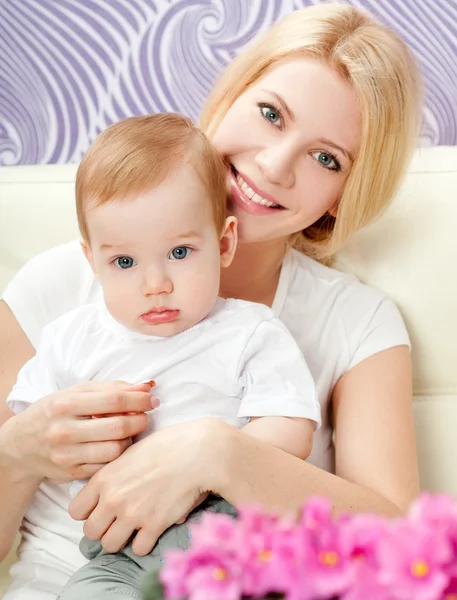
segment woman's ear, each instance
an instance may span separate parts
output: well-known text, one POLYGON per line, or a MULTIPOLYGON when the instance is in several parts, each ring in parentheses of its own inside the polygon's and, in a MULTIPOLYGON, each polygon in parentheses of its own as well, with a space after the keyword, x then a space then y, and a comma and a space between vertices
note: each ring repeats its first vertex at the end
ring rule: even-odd
POLYGON ((232 216, 226 219, 220 239, 220 248, 221 266, 225 268, 229 266, 233 260, 237 245, 238 240, 237 227, 237 219, 232 216))
POLYGON ((85 241, 81 239, 80 244, 84 254, 90 265, 95 276, 96 276, 95 264, 94 263, 93 256, 90 245, 85 241))
POLYGON ((340 199, 338 199, 338 201, 327 211, 330 216, 334 218, 336 218, 337 217, 340 199))

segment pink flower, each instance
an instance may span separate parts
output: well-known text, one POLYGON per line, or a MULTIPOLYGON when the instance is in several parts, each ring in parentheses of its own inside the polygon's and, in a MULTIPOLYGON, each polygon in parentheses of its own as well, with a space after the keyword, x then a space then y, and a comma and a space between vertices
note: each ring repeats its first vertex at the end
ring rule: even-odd
POLYGON ((322 527, 326 527, 333 522, 331 503, 327 499, 320 497, 310 497, 302 509, 300 519, 301 529, 313 532, 322 527))
POLYGON ((190 525, 191 537, 191 547, 187 552, 171 551, 167 554, 165 564, 161 574, 161 580, 165 587, 168 598, 188 598, 194 600, 213 598, 224 600, 241 597, 242 593, 254 595, 266 594, 271 591, 282 591, 287 586, 284 582, 284 569, 289 559, 297 551, 293 544, 282 546, 277 542, 295 530, 293 520, 281 520, 276 516, 268 514, 257 508, 246 508, 240 511, 239 519, 235 520, 226 515, 210 513, 205 514, 200 522, 190 525))
POLYGON ((160 580, 164 586, 167 598, 171 600, 185 598, 189 600, 207 600, 212 597, 221 600, 238 600, 241 596, 241 568, 234 557, 221 551, 215 551, 199 549, 195 550, 191 549, 185 552, 179 550, 167 552, 166 559, 160 574, 160 580))
POLYGON ((377 574, 379 567, 377 553, 377 549, 381 540, 387 535, 388 527, 387 521, 371 514, 361 514, 346 518, 340 521, 342 544, 346 546, 353 563, 353 579, 348 591, 342 596, 342 600, 386 600, 390 598, 385 586, 379 580, 377 574))
POLYGON ((188 551, 172 550, 166 553, 164 565, 160 574, 160 579, 165 588, 167 598, 186 598, 192 593, 199 593, 192 581, 208 582, 202 586, 205 590, 209 587, 223 588, 225 594, 232 593, 232 584, 231 569, 226 568, 228 564, 236 564, 236 552, 240 544, 241 530, 236 520, 224 514, 216 514, 209 511, 203 515, 199 523, 189 524, 191 539, 191 546, 188 551))
POLYGON ((378 566, 377 553, 377 548, 381 539, 385 538, 389 532, 389 526, 387 521, 371 514, 359 514, 351 517, 340 522, 342 543, 346 545, 351 556, 359 566, 369 566, 374 568, 378 566))
POLYGON ((449 583, 443 594, 440 598, 440 600, 457 600, 457 578, 453 578, 449 583))
POLYGON ((314 497, 305 504, 297 521, 268 514, 258 508, 242 509, 237 520, 222 514, 207 513, 198 524, 191 525, 191 548, 187 551, 169 551, 160 578, 165 587, 166 597, 171 600, 239 600, 243 597, 261 597, 273 593, 284 594, 285 600, 326 600, 337 597, 342 600, 457 600, 457 504, 449 497, 423 494, 412 506, 408 517, 392 521, 372 515, 343 515, 334 519, 330 502, 314 497))
POLYGON ((444 494, 434 495, 427 493, 423 493, 412 503, 408 516, 408 520, 416 526, 429 527, 433 530, 435 536, 445 536, 451 545, 452 551, 452 555, 446 570, 449 575, 453 577, 457 577, 457 503, 451 497, 444 494))
POLYGON ((242 584, 243 593, 248 596, 260 596, 274 592, 281 593, 294 587, 296 578, 294 574, 294 566, 299 556, 299 549, 296 543, 296 523, 291 519, 281 519, 277 516, 268 514, 257 508, 245 508, 240 511, 239 527, 243 529, 244 542, 238 553, 239 560, 243 567, 242 584))
POLYGON ((242 593, 240 573, 240 567, 233 561, 209 561, 207 565, 200 567, 189 574, 187 581, 188 594, 186 596, 187 600, 207 600, 211 599, 224 600, 240 600, 242 593))
POLYGON ((181 598, 185 597, 187 592, 186 579, 189 571, 190 555, 180 550, 170 550, 166 555, 164 563, 159 575, 160 580, 165 589, 165 596, 170 599, 181 598))
POLYGON ((447 586, 449 578, 444 571, 444 566, 449 562, 451 555, 451 548, 447 539, 443 536, 429 528, 418 525, 413 526, 409 521, 399 521, 390 530, 389 535, 382 539, 378 547, 379 575, 380 582, 387 585, 392 598, 396 600, 436 600, 447 586))
POLYGON ((351 557, 351 548, 343 541, 340 523, 332 520, 331 504, 326 500, 313 498, 304 507, 299 525, 303 558, 301 562, 299 584, 301 595, 304 599, 322 599, 340 595, 347 591, 353 579, 353 561, 351 557))
POLYGON ((411 505, 407 519, 416 524, 447 529, 451 528, 455 529, 457 524, 457 504, 451 497, 444 494, 433 495, 428 493, 422 493, 411 505))
POLYGON ((191 546, 193 550, 201 548, 207 549, 211 548, 218 549, 223 545, 225 551, 232 551, 237 552, 239 548, 244 542, 245 535, 243 529, 238 521, 228 515, 219 513, 208 512, 204 514, 199 522, 189 524, 191 542, 191 546))

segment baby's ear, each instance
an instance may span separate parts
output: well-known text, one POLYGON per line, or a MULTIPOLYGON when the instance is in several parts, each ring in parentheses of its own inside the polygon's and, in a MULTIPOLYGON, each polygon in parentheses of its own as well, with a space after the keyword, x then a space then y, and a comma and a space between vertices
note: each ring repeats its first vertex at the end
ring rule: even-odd
POLYGON ((81 240, 80 243, 82 249, 84 254, 90 265, 94 274, 95 276, 96 274, 95 265, 94 263, 92 251, 90 246, 85 240, 81 240))
POLYGON ((237 229, 237 219, 232 216, 226 219, 222 232, 220 240, 220 246, 221 266, 226 267, 230 266, 236 250, 238 238, 237 229))

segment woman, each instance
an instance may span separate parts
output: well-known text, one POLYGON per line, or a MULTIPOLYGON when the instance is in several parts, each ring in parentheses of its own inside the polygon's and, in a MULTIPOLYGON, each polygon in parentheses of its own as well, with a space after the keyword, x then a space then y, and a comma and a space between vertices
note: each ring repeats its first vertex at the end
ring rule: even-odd
MULTIPOLYGON (((131 438, 146 428, 144 388, 120 383, 88 384, 47 396, 16 418, 3 407, 0 449, 2 486, 0 555, 4 557, 22 520, 24 541, 7 600, 50 600, 82 561, 77 546, 83 527, 65 514, 68 501, 64 488, 43 479, 61 482, 95 475, 70 506, 73 517, 86 520, 84 532, 114 552, 138 529, 133 547, 138 554, 147 553, 162 530, 186 516, 203 492, 214 491, 234 504, 258 502, 290 512, 313 493, 330 497, 336 510, 373 511, 393 516, 403 511, 419 490, 411 408, 411 368, 408 337, 398 311, 388 299, 353 278, 324 266, 350 235, 377 216, 392 199, 415 144, 420 113, 418 76, 412 57, 397 36, 350 6, 323 4, 292 13, 236 59, 217 84, 202 114, 201 124, 230 166, 228 211, 238 217, 241 242, 233 265, 222 278, 221 295, 270 304, 297 339, 315 379, 322 407, 323 426, 316 435, 312 457, 305 463, 257 441, 217 420, 202 420, 165 429, 130 447, 131 438), (88 419, 95 411, 111 415, 103 419, 88 419)), ((5 398, 21 365, 32 355, 41 327, 65 311, 98 298, 100 292, 76 242, 35 257, 14 279, 0 303, 2 391, 5 398)))

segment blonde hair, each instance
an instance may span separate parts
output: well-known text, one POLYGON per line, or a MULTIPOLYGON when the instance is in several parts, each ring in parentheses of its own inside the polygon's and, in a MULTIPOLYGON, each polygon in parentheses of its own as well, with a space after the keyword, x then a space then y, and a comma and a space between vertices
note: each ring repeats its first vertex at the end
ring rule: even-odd
POLYGON ((218 81, 201 114, 199 126, 211 138, 235 100, 270 68, 284 59, 303 57, 319 60, 334 69, 346 81, 350 83, 358 99, 361 121, 361 142, 339 202, 336 218, 326 214, 313 225, 292 237, 291 243, 298 249, 323 262, 329 262, 350 236, 378 216, 387 207, 399 185, 416 143, 420 125, 422 89, 419 73, 411 53, 406 45, 397 34, 357 8, 343 4, 320 4, 296 11, 272 27, 231 63, 218 81))
POLYGON ((192 124, 190 120, 178 114, 168 113, 127 118, 108 127, 94 140, 82 160, 77 172, 75 189, 77 214, 80 231, 84 240, 89 243, 89 235, 86 218, 87 209, 116 200, 129 199, 160 185, 168 175, 172 174, 184 164, 190 164, 199 178, 212 205, 214 220, 219 234, 222 230, 226 215, 226 186, 227 168, 219 154, 204 134, 192 124))

